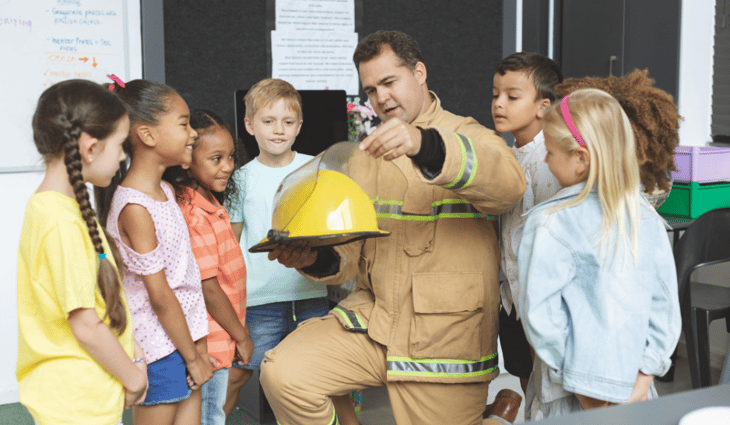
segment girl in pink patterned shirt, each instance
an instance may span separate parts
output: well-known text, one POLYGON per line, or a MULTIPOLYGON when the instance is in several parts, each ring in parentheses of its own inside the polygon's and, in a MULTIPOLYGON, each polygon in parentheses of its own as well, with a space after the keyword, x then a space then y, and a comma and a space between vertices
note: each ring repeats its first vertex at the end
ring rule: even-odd
POLYGON ((235 142, 226 123, 215 112, 197 109, 191 112, 190 124, 198 134, 193 150, 192 161, 187 171, 180 166, 168 168, 161 178, 174 186, 176 197, 188 226, 193 251, 200 269, 204 296, 208 313, 209 333, 207 339, 209 354, 216 359, 217 365, 212 378, 202 386, 201 425, 225 425, 227 417, 225 408, 229 379, 229 371, 237 356, 238 364, 245 365, 250 361, 254 348, 246 321, 246 268, 243 255, 230 223, 230 218, 222 204, 237 196, 237 185, 231 177, 232 173, 244 163, 246 154, 242 144, 235 142))
POLYGON ((169 86, 144 80, 136 80, 123 84, 116 84, 113 89, 130 108, 130 136, 125 143, 131 160, 128 172, 121 171, 106 192, 98 194, 102 219, 119 247, 125 267, 123 279, 134 326, 134 334, 146 356, 150 386, 145 401, 134 409, 134 424, 199 424, 201 403, 200 386, 211 378, 214 365, 207 353, 206 339, 208 324, 199 270, 192 250, 185 220, 177 204, 171 186, 160 178, 168 167, 189 164, 192 158, 192 147, 196 133, 189 124, 189 110, 184 100, 169 86))

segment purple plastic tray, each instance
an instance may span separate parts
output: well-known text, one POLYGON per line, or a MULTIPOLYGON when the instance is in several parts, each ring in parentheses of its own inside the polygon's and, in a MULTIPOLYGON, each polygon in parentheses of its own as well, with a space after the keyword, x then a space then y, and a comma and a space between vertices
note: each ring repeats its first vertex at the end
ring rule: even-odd
POLYGON ((730 148, 716 147, 700 147, 680 146, 676 148, 674 158, 677 171, 672 172, 672 176, 675 181, 682 182, 688 182, 693 181, 701 183, 724 181, 730 181, 730 148))

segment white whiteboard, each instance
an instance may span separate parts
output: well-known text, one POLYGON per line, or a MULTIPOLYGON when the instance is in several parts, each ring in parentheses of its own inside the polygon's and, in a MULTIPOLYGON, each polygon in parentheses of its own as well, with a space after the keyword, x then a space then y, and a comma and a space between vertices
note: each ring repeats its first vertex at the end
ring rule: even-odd
POLYGON ((0 139, 0 172, 16 172, 42 168, 42 163, 32 140, 31 120, 39 95, 48 87, 57 82, 68 79, 81 78, 99 82, 110 82, 106 74, 115 74, 125 81, 142 77, 142 54, 140 0, 0 0, 0 127, 3 133, 0 139))

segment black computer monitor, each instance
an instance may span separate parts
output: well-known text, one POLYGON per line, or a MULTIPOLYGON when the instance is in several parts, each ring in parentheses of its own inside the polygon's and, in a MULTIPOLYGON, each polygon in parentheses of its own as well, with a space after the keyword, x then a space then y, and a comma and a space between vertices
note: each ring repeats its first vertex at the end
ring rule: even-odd
MULTIPOLYGON (((347 101, 345 90, 299 90, 302 101, 303 123, 301 130, 294 143, 292 148, 297 152, 315 156, 335 143, 347 140, 348 134, 347 101)), ((254 137, 246 131, 244 122, 245 114, 245 105, 244 98, 248 90, 236 90, 234 94, 235 102, 236 126, 236 135, 242 140, 249 157, 254 159, 259 153, 259 149, 254 137)))

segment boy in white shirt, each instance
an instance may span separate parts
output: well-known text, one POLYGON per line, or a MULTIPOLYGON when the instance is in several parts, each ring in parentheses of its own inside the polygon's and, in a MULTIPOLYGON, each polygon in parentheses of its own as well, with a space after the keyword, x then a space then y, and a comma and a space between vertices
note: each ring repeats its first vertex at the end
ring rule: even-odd
POLYGON ((540 54, 529 52, 519 52, 506 57, 497 65, 493 81, 493 97, 491 111, 496 130, 501 133, 512 133, 515 138, 514 152, 526 178, 526 190, 522 198, 512 210, 502 215, 501 246, 502 250, 501 265, 507 280, 500 287, 502 301, 499 336, 504 357, 505 369, 519 378, 524 393, 532 368, 532 355, 521 324, 519 311, 515 301, 519 299, 517 253, 528 211, 538 204, 549 199, 562 188, 545 163, 546 150, 542 130, 541 119, 546 108, 557 99, 553 88, 564 79, 562 73, 554 61, 540 54))
MULTIPOLYGON (((245 125, 247 132, 255 137, 260 151, 259 155, 234 173, 238 189, 238 199, 225 207, 231 216, 231 225, 242 249, 247 270, 247 322, 254 348, 250 362, 243 367, 234 362, 230 370, 227 399, 224 408, 227 418, 234 409, 240 389, 249 379, 254 369, 259 370, 265 352, 273 348, 305 319, 327 315, 329 309, 326 285, 303 277, 298 271, 269 260, 266 253, 249 253, 248 249, 263 239, 271 227, 274 195, 284 177, 312 159, 312 156, 298 153, 291 148, 302 125, 301 97, 292 85, 282 80, 269 78, 256 83, 247 93, 245 99, 246 108, 245 125)), ((333 397, 339 415, 356 421, 354 409, 347 395, 337 398, 333 397)))

